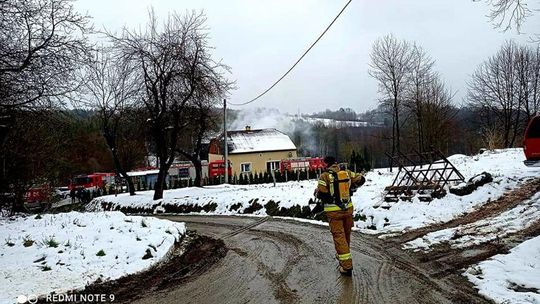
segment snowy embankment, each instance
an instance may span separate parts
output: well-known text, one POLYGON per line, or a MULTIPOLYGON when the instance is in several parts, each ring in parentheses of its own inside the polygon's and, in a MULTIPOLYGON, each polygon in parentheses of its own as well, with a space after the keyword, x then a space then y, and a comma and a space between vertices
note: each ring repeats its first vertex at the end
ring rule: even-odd
MULTIPOLYGON (((400 232, 439 222, 448 221, 501 196, 505 192, 513 189, 523 182, 540 175, 540 168, 529 168, 523 165, 524 156, 522 149, 508 149, 485 152, 475 156, 455 155, 448 158, 464 176, 466 180, 485 171, 493 175, 493 182, 480 187, 471 194, 463 196, 459 196, 449 193, 442 199, 436 199, 430 202, 423 202, 414 197, 411 202, 384 203, 384 188, 392 184, 396 171, 390 173, 388 169, 377 169, 369 172, 366 176, 366 184, 358 190, 352 198, 355 205, 356 226, 366 232, 400 232)), ((302 208, 306 209, 317 183, 314 179, 310 181, 292 182, 275 185, 270 184, 256 185, 226 185, 168 190, 164 192, 164 200, 152 201, 153 191, 139 192, 133 198, 126 194, 116 196, 106 196, 95 199, 89 206, 89 210, 103 210, 106 205, 113 210, 122 208, 125 212, 147 212, 196 213, 230 215, 251 213, 257 215, 274 214, 264 206, 271 201, 279 203, 278 208, 290 208, 296 205, 296 211, 290 214, 305 214, 302 208)), ((278 215, 289 216, 283 213, 278 215)))
POLYGON ((45 295, 54 292, 58 294, 80 289, 93 282, 110 280, 142 271, 165 259, 185 232, 185 224, 152 218, 145 218, 137 216, 126 216, 120 212, 94 213, 85 213, 72 212, 26 217, 0 218, 0 234, 3 238, 0 247, 0 277, 3 281, 0 285, 0 303, 15 303, 18 296, 45 295))
POLYGON ((493 178, 492 182, 480 187, 469 195, 459 196, 449 193, 445 197, 428 202, 422 202, 415 196, 411 202, 401 201, 394 203, 384 203, 384 188, 392 183, 395 173, 391 173, 386 170, 376 170, 367 175, 367 183, 355 195, 358 203, 357 212, 366 216, 366 221, 356 222, 357 227, 373 229, 377 232, 400 232, 429 225, 434 223, 448 221, 459 216, 470 212, 475 208, 500 197, 506 192, 515 188, 523 182, 540 176, 540 168, 528 168, 523 163, 524 157, 522 149, 507 149, 503 150, 487 151, 482 154, 473 156, 455 155, 447 157, 462 174, 466 181, 484 171, 492 174, 493 178))
POLYGON ((479 293, 494 300, 497 303, 540 303, 540 237, 536 237, 522 243, 511 250, 510 253, 497 255, 468 269, 465 274, 469 280, 475 284, 479 290, 479 293))
MULTIPOLYGON (((126 193, 115 196, 105 196, 94 199, 86 209, 93 210, 102 210, 102 203, 112 203, 114 207, 144 208, 153 213, 169 211, 163 206, 193 206, 186 211, 194 210, 207 214, 229 215, 243 213, 249 207, 256 203, 262 206, 270 201, 279 202, 279 207, 289 208, 295 205, 307 206, 317 184, 315 180, 294 182, 277 183, 275 188, 272 184, 246 185, 229 185, 207 186, 203 188, 191 187, 164 191, 164 199, 157 201, 153 201, 153 191, 146 191, 138 192, 134 197, 126 193), (203 206, 211 206, 200 210, 203 206)), ((266 215, 265 208, 248 212, 257 215, 266 215)))
POLYGON ((404 249, 408 249, 428 251, 434 246, 444 243, 450 245, 451 248, 462 248, 494 241, 527 228, 540 220, 540 193, 536 193, 532 198, 522 202, 516 207, 495 216, 490 217, 468 224, 452 228, 432 232, 422 237, 409 242, 404 245, 404 249))

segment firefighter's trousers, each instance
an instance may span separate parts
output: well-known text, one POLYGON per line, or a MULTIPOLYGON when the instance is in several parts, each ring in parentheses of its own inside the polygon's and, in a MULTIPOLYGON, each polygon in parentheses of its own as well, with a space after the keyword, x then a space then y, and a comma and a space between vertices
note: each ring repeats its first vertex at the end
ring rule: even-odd
POLYGON ((335 247, 340 265, 346 270, 353 268, 352 258, 350 250, 350 242, 351 230, 354 224, 353 217, 353 207, 351 207, 346 210, 334 211, 326 212, 335 247))

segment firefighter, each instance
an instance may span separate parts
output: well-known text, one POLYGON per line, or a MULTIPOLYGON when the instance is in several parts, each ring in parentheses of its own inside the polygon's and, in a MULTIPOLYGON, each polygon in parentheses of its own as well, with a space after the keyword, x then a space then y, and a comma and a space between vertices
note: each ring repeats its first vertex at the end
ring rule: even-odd
POLYGON ((333 237, 336 253, 336 257, 339 262, 339 272, 344 275, 351 276, 353 268, 352 258, 350 250, 350 242, 351 230, 353 226, 353 205, 351 199, 352 194, 365 182, 365 178, 361 174, 350 171, 340 167, 336 162, 335 158, 331 156, 326 156, 323 161, 326 169, 321 175, 314 195, 321 201, 324 206, 324 210, 328 219, 331 233, 333 237))

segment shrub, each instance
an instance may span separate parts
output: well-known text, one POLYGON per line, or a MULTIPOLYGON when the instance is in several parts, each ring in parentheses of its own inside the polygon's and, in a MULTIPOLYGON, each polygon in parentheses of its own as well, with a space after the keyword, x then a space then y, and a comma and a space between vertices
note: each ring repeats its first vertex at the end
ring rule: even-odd
POLYGON ((30 236, 26 236, 23 240, 23 246, 25 247, 29 247, 33 245, 34 243, 34 241, 30 239, 30 236))
POLYGON ((100 256, 105 256, 106 255, 104 251, 105 250, 99 250, 96 255, 97 256, 102 257, 100 256))
POLYGON ((43 242, 43 245, 53 248, 57 248, 59 245, 59 243, 55 240, 53 236, 52 235, 49 239, 45 239, 43 242))
POLYGON ((264 205, 267 215, 271 216, 275 216, 278 215, 279 211, 279 203, 277 203, 272 200, 271 200, 266 204, 264 205))

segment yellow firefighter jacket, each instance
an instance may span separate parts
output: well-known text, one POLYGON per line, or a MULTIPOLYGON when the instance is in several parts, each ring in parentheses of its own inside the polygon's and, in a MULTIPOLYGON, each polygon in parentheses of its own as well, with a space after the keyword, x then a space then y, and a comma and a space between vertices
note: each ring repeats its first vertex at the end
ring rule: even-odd
MULTIPOLYGON (((334 197, 334 177, 331 172, 336 172, 340 171, 339 165, 335 164, 328 168, 328 170, 322 173, 319 179, 317 189, 317 197, 324 203, 324 212, 337 211, 342 211, 341 207, 335 204, 334 197)), ((349 187, 353 192, 360 186, 365 182, 365 178, 360 173, 356 173, 349 170, 345 170, 349 177, 349 187)), ((349 198, 349 202, 347 204, 347 208, 353 207, 352 201, 349 198)))

